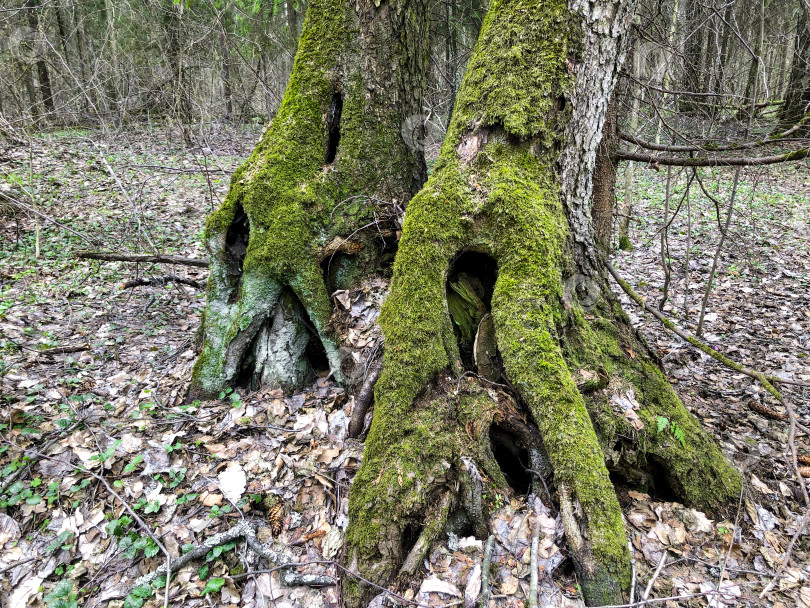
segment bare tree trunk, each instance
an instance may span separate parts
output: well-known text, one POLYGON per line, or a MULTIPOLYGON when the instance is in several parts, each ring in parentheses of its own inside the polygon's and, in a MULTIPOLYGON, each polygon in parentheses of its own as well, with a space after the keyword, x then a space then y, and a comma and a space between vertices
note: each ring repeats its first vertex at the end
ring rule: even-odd
POLYGON ((225 104, 225 113, 223 118, 227 122, 231 121, 233 111, 231 77, 231 66, 229 44, 230 29, 232 22, 229 3, 225 3, 222 9, 220 27, 220 46, 222 58, 222 71, 223 93, 225 104))
MULTIPOLYGON (((53 114, 54 110, 54 103, 48 67, 45 59, 44 54, 40 54, 35 61, 39 86, 39 90, 45 110, 49 114, 53 114)), ((27 0, 25 7, 29 26, 33 31, 39 32, 39 14, 40 8, 35 0, 27 0)))

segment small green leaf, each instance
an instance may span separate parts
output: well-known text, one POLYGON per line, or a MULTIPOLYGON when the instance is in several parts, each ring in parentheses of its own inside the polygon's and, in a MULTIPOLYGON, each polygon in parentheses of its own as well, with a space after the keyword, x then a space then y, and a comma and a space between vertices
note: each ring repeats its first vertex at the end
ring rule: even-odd
POLYGON ((683 429, 677 425, 673 424, 672 429, 672 433, 675 438, 679 441, 684 448, 686 447, 685 442, 685 435, 683 429))
POLYGON ((656 418, 658 434, 659 433, 660 433, 669 425, 669 421, 667 417, 659 416, 656 418))
POLYGON ((70 539, 73 533, 69 531, 63 531, 50 544, 46 546, 45 550, 46 554, 50 555, 52 553, 58 548, 64 545, 68 539, 70 539))
POLYGON ((123 605, 123 608, 140 608, 144 605, 144 600, 134 596, 132 593, 125 598, 123 605))
POLYGON ((71 580, 63 579, 57 583, 52 591, 44 598, 47 603, 51 603, 53 600, 58 599, 67 598, 71 593, 73 589, 73 584, 71 580))
POLYGON ((147 545, 144 550, 145 557, 149 558, 153 557, 159 553, 159 547, 150 539, 147 545))
POLYGON ((202 595, 206 595, 206 594, 219 591, 225 583, 225 579, 220 577, 214 577, 207 581, 206 585, 202 592, 202 595))
POLYGON ((152 588, 148 584, 144 584, 132 590, 131 595, 138 598, 147 598, 151 597, 152 593, 152 588))
POLYGON ((136 455, 130 463, 124 467, 123 472, 128 473, 134 471, 138 464, 143 460, 143 456, 139 454, 140 455, 136 455))

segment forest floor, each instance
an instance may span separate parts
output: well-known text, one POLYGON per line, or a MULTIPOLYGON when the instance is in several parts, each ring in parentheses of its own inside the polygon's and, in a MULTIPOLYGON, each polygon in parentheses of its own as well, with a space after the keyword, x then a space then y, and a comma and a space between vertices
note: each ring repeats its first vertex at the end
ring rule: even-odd
MULTIPOLYGON (((271 538, 308 573, 351 576, 329 561, 340 557, 350 482, 362 458, 362 443, 345 436, 354 398, 325 377, 291 397, 272 390, 230 392, 213 401, 184 403, 205 290, 177 283, 122 288, 126 281, 172 275, 203 284, 205 268, 78 260, 77 250, 100 248, 121 253, 154 250, 189 257, 205 257, 200 237, 207 213, 224 199, 229 173, 251 152, 259 130, 214 130, 196 150, 183 150, 179 133, 142 129, 109 136, 90 132, 57 132, 35 139, 29 147, 0 150, 0 191, 60 223, 0 206, 0 601, 5 606, 158 606, 164 604, 163 580, 132 592, 138 577, 177 557, 247 518, 262 542, 271 538)), ((752 379, 725 368, 668 333, 624 298, 626 310, 661 358, 679 394, 743 474, 747 483, 736 510, 724 519, 690 509, 665 496, 624 487, 619 490, 635 561, 638 600, 647 589, 652 606, 810 606, 810 528, 799 537, 788 565, 767 597, 758 597, 776 573, 805 508, 787 456, 788 429, 783 410, 752 379)), ((801 164, 742 170, 733 217, 707 307, 703 340, 740 363, 788 379, 810 384, 810 167, 801 164)), ((339 607, 339 588, 288 587, 243 543, 234 541, 217 547, 174 576, 167 590, 169 606, 339 607)), ((541 606, 582 606, 555 512, 524 496, 497 496, 491 528, 496 537, 492 600, 498 606, 523 606, 528 592, 530 531, 526 512, 536 509, 543 524, 541 606)), ((665 313, 693 332, 720 233, 715 205, 695 183, 668 229, 668 257, 672 278, 665 313)), ((616 253, 613 263, 638 291, 657 305, 665 278, 659 262, 666 173, 639 169, 635 181, 637 208, 631 231, 634 251, 616 253)), ((428 606, 469 606, 480 588, 482 540, 449 538, 429 555, 427 576, 404 593, 404 600, 428 606)), ((356 348, 373 348, 379 340, 375 320, 384 285, 376 285, 335 298, 354 328, 347 337, 356 348)), ((702 174, 707 190, 726 209, 732 187, 733 169, 702 174)), ((784 393, 804 424, 810 424, 810 388, 783 384, 784 393)), ((670 216, 686 189, 686 176, 673 174, 670 216)), ((810 456, 810 440, 799 434, 799 455, 810 456)))

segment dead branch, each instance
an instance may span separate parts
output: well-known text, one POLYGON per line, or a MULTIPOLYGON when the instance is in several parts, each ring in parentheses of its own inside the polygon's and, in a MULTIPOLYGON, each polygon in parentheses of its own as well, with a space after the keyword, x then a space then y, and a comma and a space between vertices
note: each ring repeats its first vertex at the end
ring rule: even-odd
POLYGON ((490 535, 487 541, 482 561, 481 580, 481 590, 476 603, 477 608, 487 607, 489 604, 490 589, 489 591, 490 577, 490 571, 492 555, 494 547, 495 535, 490 535))
POLYGON ((76 252, 76 257, 80 259, 95 259, 105 261, 118 261, 144 263, 161 263, 181 265, 205 268, 209 266, 208 260, 196 258, 159 254, 120 254, 86 250, 76 252))
POLYGON ((165 276, 153 277, 142 277, 125 282, 122 286, 122 289, 134 288, 140 286, 164 286, 169 283, 174 283, 187 285, 197 289, 202 287, 201 283, 192 279, 181 277, 174 275, 163 275, 165 276))
POLYGON ((615 159, 619 161, 631 161, 647 163, 656 166, 660 165, 669 166, 696 167, 739 166, 761 166, 801 160, 810 155, 810 147, 779 155, 758 157, 702 157, 684 158, 668 156, 658 156, 626 150, 618 150, 615 154, 615 159))
MULTIPOLYGON (((0 488, 0 496, 4 493, 29 466, 20 466, 17 470, 8 477, 0 488)), ((78 423, 74 423, 69 427, 65 429, 43 446, 42 450, 47 451, 52 445, 65 436, 78 426, 78 423)), ((33 459, 27 463, 29 465, 34 464, 37 460, 33 459)), ((19 447, 24 453, 30 451, 19 447)), ((16 447, 12 442, 6 442, 11 446, 16 447)), ((34 453, 35 457, 38 454, 34 453)))
MULTIPOLYGON (((528 602, 529 608, 538 608, 538 573, 539 551, 539 539, 541 527, 539 522, 535 516, 532 522, 534 526, 532 533, 530 556, 530 584, 528 602)), ((635 580, 635 568, 633 571, 633 577, 635 580)))
MULTIPOLYGON (((664 325, 664 327, 693 346, 729 368, 758 380, 768 392, 778 400, 782 401, 782 397, 779 391, 770 382, 784 382, 780 378, 768 375, 756 370, 749 369, 734 361, 692 336, 679 329, 675 324, 658 311, 646 303, 645 299, 635 292, 629 284, 623 279, 609 262, 605 262, 606 268, 629 297, 642 308, 651 314, 664 325)), ((802 427, 802 431, 810 433, 806 428, 802 427)))
POLYGON ((85 344, 75 345, 68 345, 50 348, 37 351, 39 354, 48 355, 66 354, 80 352, 90 350, 91 346, 86 343, 85 344))
POLYGON ((16 199, 1 191, 0 192, 0 197, 12 206, 37 216, 82 239, 95 246, 100 246, 101 242, 93 239, 59 222, 55 219, 16 199))
POLYGON ((793 549, 798 538, 804 530, 810 518, 810 508, 808 508, 798 526, 786 550, 782 564, 772 579, 759 595, 760 600, 771 591, 783 573, 788 564, 793 549))
POLYGON ((647 141, 630 134, 620 131, 618 134, 620 139, 649 150, 672 152, 713 152, 746 150, 769 145, 800 141, 804 142, 807 138, 793 138, 789 136, 799 129, 806 121, 802 120, 784 132, 766 137, 755 141, 739 143, 723 144, 709 143, 688 145, 664 144, 659 144, 647 141))
POLYGON ((218 167, 208 167, 186 168, 175 167, 159 165, 154 165, 146 164, 142 165, 136 164, 124 164, 123 168, 134 170, 145 170, 154 171, 167 174, 190 174, 213 173, 220 173, 227 174, 227 171, 218 167))

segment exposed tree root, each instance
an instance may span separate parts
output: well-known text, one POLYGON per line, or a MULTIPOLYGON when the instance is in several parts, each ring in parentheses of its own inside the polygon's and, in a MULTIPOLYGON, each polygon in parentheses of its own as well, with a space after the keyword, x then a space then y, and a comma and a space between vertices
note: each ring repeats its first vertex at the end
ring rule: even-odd
POLYGON ((379 359, 372 364, 360 390, 356 398, 354 407, 348 428, 348 437, 358 438, 364 429, 365 418, 372 401, 374 388, 379 377, 382 367, 382 360, 379 359))

